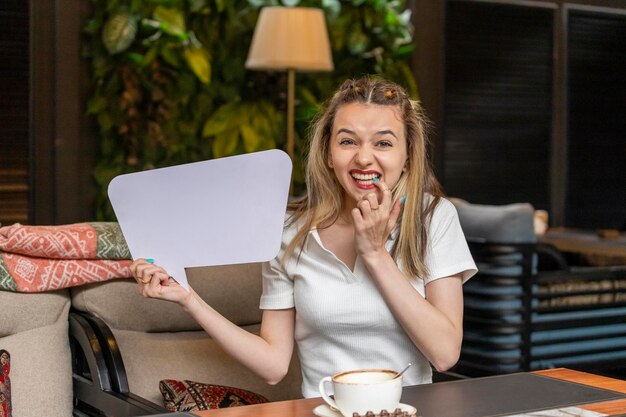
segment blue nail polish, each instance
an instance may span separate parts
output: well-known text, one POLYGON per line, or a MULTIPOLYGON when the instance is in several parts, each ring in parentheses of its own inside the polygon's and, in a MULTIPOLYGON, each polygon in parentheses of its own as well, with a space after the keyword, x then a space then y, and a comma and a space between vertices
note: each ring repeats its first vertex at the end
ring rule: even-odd
POLYGON ((150 258, 149 258, 145 260, 147 261, 146 262, 150 263, 154 263, 154 259, 150 258))
POLYGON ((404 204, 406 200, 406 196, 405 194, 402 198, 400 203, 403 204, 404 204))
POLYGON ((374 182, 378 182, 379 180, 379 178, 378 177, 374 177, 372 181, 374 182))

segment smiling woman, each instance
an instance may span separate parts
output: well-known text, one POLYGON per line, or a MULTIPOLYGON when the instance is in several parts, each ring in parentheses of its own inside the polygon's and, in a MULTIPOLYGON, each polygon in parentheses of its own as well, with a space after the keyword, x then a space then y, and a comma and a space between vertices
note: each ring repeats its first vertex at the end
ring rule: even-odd
MULTIPOLYGON (((334 172, 338 180, 349 197, 344 199, 344 209, 350 210, 355 207, 357 202, 362 200, 367 191, 376 189, 374 179, 385 182, 388 186, 393 187, 398 181, 404 171, 407 160, 407 144, 402 119, 396 107, 358 103, 351 103, 343 106, 338 110, 335 118, 332 135, 330 139, 330 149, 329 166, 334 172)), ((382 200, 382 192, 378 191, 379 196, 382 200)))
POLYGON ((448 369, 458 360, 462 337, 462 283, 476 272, 453 205, 445 200, 426 160, 424 122, 419 105, 399 86, 381 79, 363 78, 344 82, 314 124, 307 168, 307 195, 289 207, 280 251, 277 257, 263 265, 263 293, 259 307, 264 311, 260 335, 246 333, 222 317, 195 294, 184 290, 159 266, 140 260, 133 264, 133 273, 143 295, 178 302, 230 354, 270 384, 275 384, 285 376, 296 342, 303 375, 302 393, 306 397, 319 396, 318 385, 322 377, 353 369, 382 369, 398 371, 409 362, 414 364, 400 377, 405 385, 432 382, 431 364, 438 370, 448 369))

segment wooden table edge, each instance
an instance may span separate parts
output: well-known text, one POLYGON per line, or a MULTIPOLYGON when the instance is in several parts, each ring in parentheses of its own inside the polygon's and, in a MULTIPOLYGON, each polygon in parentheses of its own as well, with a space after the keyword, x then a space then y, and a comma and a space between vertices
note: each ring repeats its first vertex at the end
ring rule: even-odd
MULTIPOLYGON (((317 406, 323 404, 323 400, 319 398, 280 401, 256 405, 194 412, 195 415, 202 417, 308 417, 314 416, 313 409, 317 406)), ((532 371, 536 374, 599 388, 626 393, 626 381, 616 379, 565 368, 557 368, 548 370, 532 371)), ((626 413, 626 399, 622 399, 576 406, 583 409, 611 415, 626 413)))
MULTIPOLYGON (((626 381, 602 376, 594 374, 563 368, 557 368, 548 370, 534 371, 533 373, 537 374, 590 386, 614 391, 622 393, 626 393, 626 381)), ((626 413, 626 399, 621 399, 596 403, 579 405, 578 408, 605 414, 609 416, 626 413)))

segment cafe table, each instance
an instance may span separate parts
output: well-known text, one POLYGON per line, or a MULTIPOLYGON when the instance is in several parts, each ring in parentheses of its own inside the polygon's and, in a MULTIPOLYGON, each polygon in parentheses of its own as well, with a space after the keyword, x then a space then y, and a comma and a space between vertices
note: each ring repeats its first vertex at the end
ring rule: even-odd
POLYGON ((575 254, 585 259, 588 264, 594 266, 609 266, 626 265, 626 233, 614 231, 615 235, 610 238, 602 237, 598 231, 570 228, 554 227, 556 228, 549 228, 545 234, 538 236, 538 241, 544 243, 552 245, 562 252, 575 254))
MULTIPOLYGON (((535 397, 548 396, 547 401, 566 401, 558 406, 549 409, 573 407, 609 416, 626 416, 626 381, 563 368, 463 380, 415 386, 405 387, 401 401, 417 408, 417 416, 432 417, 465 416, 501 416, 509 414, 519 414, 526 404, 534 402, 535 397), (436 402, 443 411, 434 416, 430 406, 430 415, 420 410, 420 404, 412 402, 421 394, 427 394, 419 401, 432 404, 436 402), (514 392, 515 400, 497 392, 506 390, 506 381, 520 381, 514 392), (481 389, 494 395, 488 394, 480 398, 462 398, 463 395, 479 394, 481 389), (552 386, 558 386, 558 390, 551 394, 552 386), (543 384, 547 387, 543 394, 543 384), (554 398, 561 396, 561 400, 554 398)), ((318 406, 324 404, 322 398, 309 398, 230 408, 193 412, 199 417, 315 417, 313 410, 318 406)))

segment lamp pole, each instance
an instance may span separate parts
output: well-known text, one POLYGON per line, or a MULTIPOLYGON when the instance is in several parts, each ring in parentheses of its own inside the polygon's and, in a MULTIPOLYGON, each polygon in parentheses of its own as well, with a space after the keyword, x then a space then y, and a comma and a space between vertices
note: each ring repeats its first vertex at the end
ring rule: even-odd
MULTIPOLYGON (((295 118, 294 114, 295 102, 295 69, 291 68, 287 69, 288 81, 287 113, 287 121, 288 125, 287 136, 287 152, 293 162, 295 159, 295 118)), ((290 182, 290 187, 289 194, 293 195, 293 171, 292 174, 292 178, 290 182)))
POLYGON ((287 69, 288 81, 288 86, 287 109, 287 122, 288 126, 287 137, 287 142, 286 147, 288 155, 294 160, 295 150, 295 119, 294 115, 295 99, 294 100, 295 92, 295 69, 287 69))

